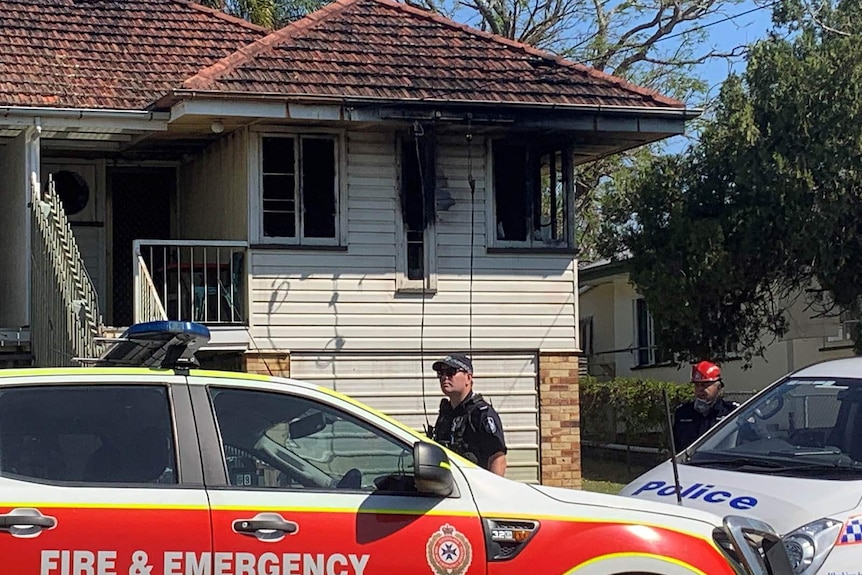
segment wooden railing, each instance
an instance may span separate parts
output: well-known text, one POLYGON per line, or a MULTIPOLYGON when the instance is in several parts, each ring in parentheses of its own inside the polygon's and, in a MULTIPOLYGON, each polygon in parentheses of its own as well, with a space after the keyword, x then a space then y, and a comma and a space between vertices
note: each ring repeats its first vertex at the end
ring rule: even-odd
POLYGON ((97 339, 100 335, 102 323, 96 290, 86 270, 73 233, 51 179, 40 192, 34 176, 31 222, 31 350, 35 367, 76 365, 74 358, 92 358, 99 354, 97 339))
POLYGON ((141 256, 137 256, 137 261, 136 268, 138 271, 135 283, 134 306, 134 317, 136 322, 143 322, 163 320, 167 320, 168 316, 160 298, 144 260, 141 256))
POLYGON ((178 321, 192 321, 213 325, 247 325, 247 312, 245 304, 247 243, 238 241, 172 240, 142 240, 134 241, 135 273, 135 287, 134 322, 158 319, 154 314, 165 314, 166 319, 178 321))

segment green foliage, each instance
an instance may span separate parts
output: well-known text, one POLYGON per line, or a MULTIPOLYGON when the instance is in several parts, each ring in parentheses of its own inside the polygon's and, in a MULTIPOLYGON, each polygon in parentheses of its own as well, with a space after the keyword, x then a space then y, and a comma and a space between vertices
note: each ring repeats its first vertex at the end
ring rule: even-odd
MULTIPOLYGON (((631 441, 638 444, 637 436, 660 433, 666 435, 667 422, 664 394, 666 390, 671 412, 680 404, 691 399, 693 395, 692 386, 673 382, 665 382, 644 378, 620 378, 605 382, 599 382, 592 378, 583 378, 579 384, 581 433, 583 438, 613 441, 620 431, 627 432, 631 441)), ((667 445, 666 438, 660 444, 667 445)))
POLYGON ((277 29, 316 10, 330 2, 326 0, 201 0, 201 4, 209 7, 218 9, 263 27, 271 29, 277 29))
POLYGON ((814 293, 809 314, 848 311, 859 317, 862 282, 862 47, 856 32, 862 27, 859 1, 822 5, 814 18, 805 6, 788 1, 775 13, 777 23, 796 16, 788 36, 773 35, 752 47, 743 77, 730 77, 721 90, 715 120, 704 128, 701 140, 685 157, 659 158, 626 183, 627 190, 609 210, 601 246, 604 254, 630 254, 631 279, 645 298, 660 329, 660 340, 682 360, 742 355, 747 361, 762 353, 770 339, 787 333, 786 310, 802 292, 814 293))

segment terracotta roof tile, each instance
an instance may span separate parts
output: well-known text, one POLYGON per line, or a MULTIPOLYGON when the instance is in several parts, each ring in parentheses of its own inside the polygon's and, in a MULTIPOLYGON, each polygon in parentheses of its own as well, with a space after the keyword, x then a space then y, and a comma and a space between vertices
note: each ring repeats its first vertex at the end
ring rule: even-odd
POLYGON ((388 0, 339 0, 275 33, 267 34, 264 29, 186 0, 0 0, 0 106, 37 106, 89 108, 144 109, 176 89, 289 96, 525 104, 680 107, 684 104, 533 48, 484 33, 424 11, 388 0))
POLYGON ((219 12, 182 0, 0 0, 0 105, 133 109, 142 109, 198 71, 235 51, 237 47, 267 35, 265 30, 219 12))
POLYGON ((338 0, 315 13, 261 39, 203 70, 183 84, 184 89, 249 94, 276 94, 301 97, 335 97, 425 101, 488 102, 515 104, 683 107, 683 103, 531 47, 488 34, 448 20, 437 15, 390 0, 338 0))

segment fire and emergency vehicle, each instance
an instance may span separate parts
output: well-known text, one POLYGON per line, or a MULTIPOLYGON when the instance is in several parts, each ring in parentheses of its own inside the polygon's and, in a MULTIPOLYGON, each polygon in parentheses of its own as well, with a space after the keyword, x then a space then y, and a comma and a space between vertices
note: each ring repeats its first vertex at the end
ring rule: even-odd
POLYGON ((766 521, 782 534, 795 575, 856 575, 862 573, 862 397, 862 358, 849 358, 824 362, 798 370, 773 383, 733 412, 676 457, 676 477, 670 460, 649 471, 625 487, 621 493, 642 500, 663 501, 722 514, 732 513, 766 521))
POLYGON ((759 575, 790 573, 786 554, 775 533, 763 522, 664 504, 515 482, 490 473, 427 440, 424 435, 335 391, 289 379, 191 369, 187 360, 208 336, 205 326, 160 321, 135 326, 91 368, 0 370, 0 574, 9 575, 496 575, 552 574, 759 575))

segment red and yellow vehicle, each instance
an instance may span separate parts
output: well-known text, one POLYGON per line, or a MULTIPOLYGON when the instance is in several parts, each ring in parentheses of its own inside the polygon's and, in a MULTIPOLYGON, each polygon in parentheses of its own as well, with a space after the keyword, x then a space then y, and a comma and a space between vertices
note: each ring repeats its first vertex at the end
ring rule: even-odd
POLYGON ((376 411, 328 389, 288 379, 196 370, 177 365, 171 369, 102 367, 0 371, 0 573, 7 575, 395 575, 600 575, 623 574, 692 575, 779 574, 787 559, 767 524, 664 504, 514 482, 489 473, 376 411))

